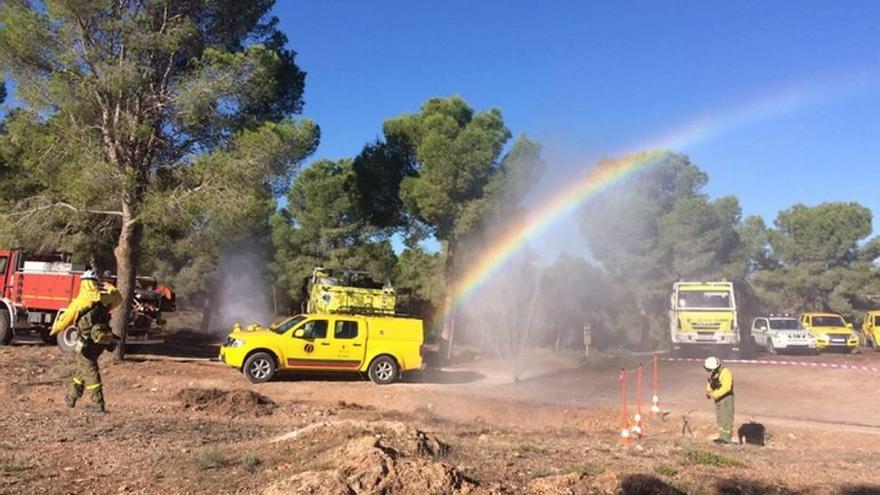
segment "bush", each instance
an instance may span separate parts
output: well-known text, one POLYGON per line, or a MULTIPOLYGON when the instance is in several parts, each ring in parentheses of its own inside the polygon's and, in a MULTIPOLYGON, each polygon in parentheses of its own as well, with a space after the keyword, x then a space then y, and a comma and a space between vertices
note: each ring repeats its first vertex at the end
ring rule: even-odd
POLYGON ((658 474, 669 477, 673 477, 677 475, 678 471, 671 467, 665 465, 661 465, 654 468, 655 472, 658 474))
POLYGON ((710 451, 702 450, 689 450, 684 452, 684 456, 686 461, 691 464, 709 465, 717 467, 731 467, 741 465, 740 461, 733 458, 727 457, 710 451))
POLYGON ((220 451, 216 449, 209 449, 202 454, 198 461, 199 468, 203 470, 213 469, 225 466, 227 462, 220 451))
POLYGON ((251 453, 246 453, 242 458, 242 464, 247 472, 252 473, 256 471, 256 468, 262 464, 262 461, 255 454, 251 453))

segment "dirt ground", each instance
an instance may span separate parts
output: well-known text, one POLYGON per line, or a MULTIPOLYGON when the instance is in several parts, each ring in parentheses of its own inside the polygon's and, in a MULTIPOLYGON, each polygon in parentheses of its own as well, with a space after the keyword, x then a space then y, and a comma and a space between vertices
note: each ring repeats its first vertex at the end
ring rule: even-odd
MULTIPOLYGON (((402 494, 491 493, 576 494, 651 493, 788 494, 799 493, 880 494, 880 372, 735 363, 737 424, 752 420, 765 424, 770 438, 766 446, 737 445, 717 447, 708 440, 714 435, 713 405, 702 397, 705 375, 698 363, 661 363, 659 396, 666 420, 649 418, 644 439, 629 446, 618 445, 620 426, 618 367, 630 367, 650 356, 604 357, 584 364, 546 352, 535 352, 515 382, 508 367, 485 356, 467 355, 454 367, 424 371, 391 386, 377 386, 356 375, 286 375, 268 384, 252 385, 238 372, 213 360, 218 339, 194 333, 182 321, 162 345, 133 347, 131 359, 115 365, 108 355, 101 359, 109 414, 92 415, 64 406, 63 395, 72 371, 71 360, 55 348, 22 339, 0 350, 0 382, 4 414, 0 426, 0 494, 142 494, 227 493, 402 494), (685 418, 694 435, 681 435, 685 418)), ((866 352, 859 355, 785 356, 778 359, 880 366, 880 353, 866 352)))

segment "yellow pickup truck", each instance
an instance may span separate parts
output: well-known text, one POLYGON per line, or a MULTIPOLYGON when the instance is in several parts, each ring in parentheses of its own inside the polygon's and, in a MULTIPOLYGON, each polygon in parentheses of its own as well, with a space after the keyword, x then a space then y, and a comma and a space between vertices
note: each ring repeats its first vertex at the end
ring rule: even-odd
POLYGON ((859 340, 858 335, 853 331, 852 324, 846 322, 842 316, 836 313, 808 312, 802 314, 800 318, 801 324, 810 331, 816 340, 816 346, 818 350, 828 350, 832 349, 847 350, 852 353, 858 352, 859 340))
POLYGON ((364 316, 340 314, 299 314, 265 328, 258 325, 252 325, 243 329, 237 324, 221 346, 219 357, 222 362, 240 370, 253 384, 272 380, 277 370, 313 370, 347 372, 365 372, 372 381, 378 384, 389 384, 398 379, 402 372, 420 369, 422 365, 424 334, 422 321, 414 318, 383 316, 364 316))
POLYGON ((862 325, 862 332, 866 340, 866 344, 876 350, 880 350, 880 345, 877 344, 880 342, 880 309, 866 312, 862 325))

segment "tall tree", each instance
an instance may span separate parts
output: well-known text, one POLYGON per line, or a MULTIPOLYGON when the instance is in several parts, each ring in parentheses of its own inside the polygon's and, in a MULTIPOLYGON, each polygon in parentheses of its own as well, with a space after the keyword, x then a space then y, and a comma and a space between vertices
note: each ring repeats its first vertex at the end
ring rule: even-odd
POLYGON ((874 247, 878 239, 864 243, 872 230, 872 215, 869 209, 856 203, 825 203, 814 207, 798 204, 779 213, 774 223, 776 227, 768 232, 768 239, 773 255, 778 261, 777 266, 756 273, 755 280, 766 305, 776 310, 800 311, 808 309, 837 311, 852 316, 855 309, 868 309, 874 302, 868 299, 868 295, 880 293, 880 271, 874 263, 878 254, 874 247))
POLYGON ((286 287, 291 298, 298 298, 303 279, 317 266, 366 270, 379 280, 390 279, 397 258, 385 233, 367 222, 372 212, 362 210, 351 160, 320 160, 303 171, 288 192, 288 206, 273 218, 273 240, 276 250, 276 272, 282 286, 286 287))
POLYGON ((484 189, 499 166, 502 149, 511 135, 497 109, 477 113, 458 96, 445 99, 434 98, 425 103, 418 114, 407 114, 384 122, 386 142, 403 143, 413 160, 414 173, 403 178, 400 185, 400 196, 407 211, 437 239, 444 242, 446 247, 445 276, 448 298, 454 293, 456 254, 463 236, 459 222, 464 212, 484 195, 484 189))
POLYGON ((267 16, 274 1, 186 0, 99 1, 93 2, 9 0, 0 4, 0 66, 17 81, 17 96, 27 112, 49 124, 56 149, 75 150, 79 158, 61 166, 58 174, 65 183, 20 206, 22 210, 62 207, 81 213, 116 217, 119 233, 114 251, 123 303, 114 316, 114 330, 124 337, 118 356, 123 357, 127 320, 144 227, 171 208, 187 211, 208 203, 225 204, 232 210, 241 208, 245 191, 255 184, 276 192, 287 182, 296 165, 316 147, 319 132, 313 123, 288 120, 301 110, 305 74, 295 65, 295 53, 286 47, 286 37, 277 28, 277 19, 267 16))
MULTIPOLYGON (((622 159, 644 161, 645 165, 636 174, 588 202, 579 213, 580 225, 592 253, 614 280, 618 281, 631 296, 639 312, 647 316, 653 315, 653 326, 655 330, 663 327, 666 301, 673 282, 678 279, 741 277, 741 264, 735 263, 737 254, 741 253, 739 235, 741 210, 735 197, 724 197, 710 202, 701 190, 709 178, 686 155, 668 152, 658 153, 654 152, 630 156, 622 159)), ((643 333, 642 344, 647 347, 649 335, 643 333)))

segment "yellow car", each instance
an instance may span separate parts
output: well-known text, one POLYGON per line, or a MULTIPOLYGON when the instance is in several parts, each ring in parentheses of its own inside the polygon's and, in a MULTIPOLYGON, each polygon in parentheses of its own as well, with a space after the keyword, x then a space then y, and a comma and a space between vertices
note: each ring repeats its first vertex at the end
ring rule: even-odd
POLYGON ((817 349, 822 350, 831 349, 848 350, 854 353, 858 351, 859 341, 858 335, 853 331, 852 324, 846 322, 841 315, 834 313, 808 312, 801 315, 800 320, 802 325, 811 332, 816 340, 817 349))
POLYGON ((300 314, 266 328, 254 324, 244 330, 237 324, 221 346, 219 356, 221 361, 242 371, 252 383, 268 382, 278 370, 312 370, 354 372, 366 372, 371 380, 378 384, 393 383, 404 372, 421 368, 424 336, 422 321, 414 318, 358 316, 325 314, 300 314))
POLYGON ((866 340, 866 344, 876 350, 880 350, 880 346, 878 346, 878 342, 880 342, 880 310, 874 310, 866 313, 862 324, 862 332, 866 340))

